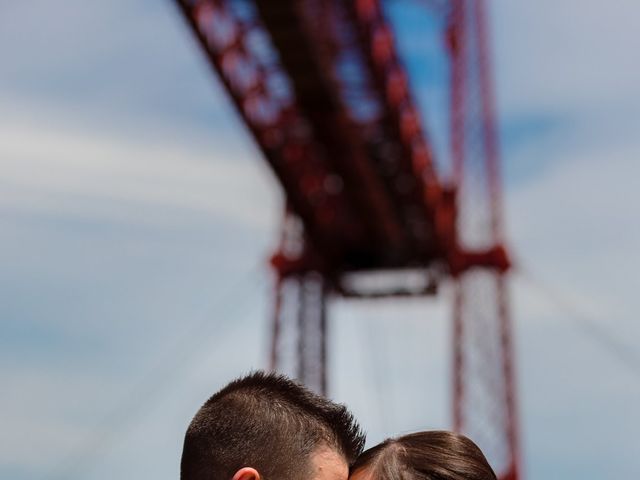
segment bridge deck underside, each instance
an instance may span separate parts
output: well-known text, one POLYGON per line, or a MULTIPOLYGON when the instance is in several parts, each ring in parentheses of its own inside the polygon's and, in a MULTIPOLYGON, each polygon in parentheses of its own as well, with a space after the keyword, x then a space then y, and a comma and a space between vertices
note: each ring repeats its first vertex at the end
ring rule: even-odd
MULTIPOLYGON (((310 127, 318 155, 332 174, 333 186, 345 192, 341 208, 349 214, 350 229, 358 233, 348 238, 343 236, 344 232, 332 225, 320 233, 317 224, 307 228, 313 247, 330 246, 328 251, 317 252, 325 259, 329 259, 334 270, 358 270, 426 266, 445 254, 435 234, 434 218, 439 188, 434 176, 429 177, 414 168, 417 159, 422 161, 421 169, 431 168, 430 158, 415 159, 414 144, 418 144, 423 155, 429 155, 426 143, 420 132, 410 132, 415 138, 403 138, 400 114, 407 105, 393 105, 387 95, 395 95, 381 70, 376 70, 376 60, 371 43, 375 30, 365 22, 358 23, 358 12, 335 1, 334 9, 321 9, 322 2, 277 1, 256 0, 259 16, 277 52, 281 67, 290 81, 299 109, 310 127), (369 115, 358 115, 348 103, 347 94, 362 99, 374 107, 369 115), (348 51, 352 75, 361 77, 359 84, 344 76, 349 74, 341 72, 340 62, 348 51), (354 74, 352 66, 356 66, 361 70, 354 74)), ((289 198, 306 198, 305 192, 291 192, 306 186, 284 182, 289 198)), ((403 73, 394 55, 394 78, 403 73)), ((322 205, 306 205, 312 209, 323 209, 322 205)), ((410 103, 409 97, 399 100, 405 104, 410 103)), ((306 228, 311 221, 303 217, 306 228)))
POLYGON ((286 266, 291 270, 320 270, 329 276, 354 271, 426 267, 447 259, 453 246, 454 226, 451 192, 445 192, 433 172, 430 149, 419 122, 419 116, 411 98, 406 75, 396 53, 392 35, 377 2, 345 2, 334 0, 259 0, 240 2, 217 0, 179 0, 179 4, 238 111, 285 191, 289 209, 300 218, 304 227, 305 255, 286 266))

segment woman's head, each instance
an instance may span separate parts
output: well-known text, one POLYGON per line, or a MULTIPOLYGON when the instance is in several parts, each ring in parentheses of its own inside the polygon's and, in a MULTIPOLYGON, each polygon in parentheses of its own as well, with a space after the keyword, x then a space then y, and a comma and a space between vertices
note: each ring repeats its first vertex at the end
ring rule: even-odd
POLYGON ((480 449, 467 437, 452 432, 440 431, 423 431, 388 440, 364 452, 355 463, 352 469, 351 480, 496 480, 496 476, 480 449))

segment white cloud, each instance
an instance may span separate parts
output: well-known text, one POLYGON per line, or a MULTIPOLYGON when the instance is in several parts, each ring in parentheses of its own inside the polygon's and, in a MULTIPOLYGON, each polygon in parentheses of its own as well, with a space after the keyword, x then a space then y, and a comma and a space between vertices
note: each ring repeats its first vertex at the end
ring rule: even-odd
MULTIPOLYGON (((66 105, 63 112, 24 106, 24 98, 13 98, 14 105, 0 121, 0 206, 3 216, 53 218, 61 223, 3 227, 3 320, 15 317, 28 329, 41 322, 59 335, 77 332, 65 341, 85 345, 81 352, 66 345, 67 365, 50 365, 62 352, 43 349, 4 352, 13 363, 0 373, 13 394, 0 398, 3 425, 0 463, 43 471, 69 450, 89 427, 69 408, 83 403, 105 413, 166 345, 201 317, 213 291, 228 283, 240 256, 257 258, 264 253, 265 238, 279 217, 279 202, 272 179, 253 150, 226 149, 226 136, 216 133, 209 142, 195 144, 163 134, 152 138, 98 132, 94 123, 78 126, 86 117, 66 105), (95 219, 112 228, 113 224, 160 226, 167 232, 186 223, 213 222, 218 229, 208 235, 229 235, 236 250, 255 241, 254 246, 228 255, 214 250, 207 236, 197 246, 184 234, 158 246, 153 231, 145 231, 131 248, 131 230, 92 244, 81 228, 59 226, 68 218, 95 219), (129 253, 119 256, 120 242, 126 243, 129 253), (51 401, 38 411, 40 398, 51 401), (99 362, 113 363, 111 372, 99 362), (28 358, 31 364, 12 367, 28 358), (41 452, 33 459, 32 446, 41 452)), ((637 344, 638 227, 637 190, 639 144, 634 139, 636 123, 625 124, 636 113, 640 72, 628 52, 636 42, 639 3, 629 0, 616 2, 565 0, 561 2, 495 2, 498 76, 501 105, 507 114, 570 114, 571 134, 552 144, 511 152, 510 162, 542 158, 551 168, 507 192, 508 224, 519 259, 540 277, 629 345, 637 344)), ((602 349, 570 325, 565 316, 524 284, 516 281, 514 290, 525 442, 530 477, 581 478, 631 477, 638 469, 633 428, 638 423, 627 408, 638 396, 629 386, 634 379, 602 349), (617 439, 612 445, 598 438, 617 439)), ((448 425, 448 332, 446 299, 432 307, 425 301, 399 308, 393 304, 338 305, 335 310, 333 385, 337 398, 352 405, 376 440, 405 429, 448 425)), ((161 405, 126 432, 92 477, 107 478, 149 474, 149 464, 159 476, 175 475, 183 426, 199 403, 231 376, 262 362, 267 313, 256 311, 241 321, 231 313, 211 311, 237 329, 216 332, 209 349, 161 405), (233 354, 238 343, 248 347, 241 356, 233 354), (147 452, 133 459, 130 452, 147 452)), ((57 5, 34 44, 47 48, 54 39, 63 55, 47 64, 31 65, 28 54, 13 58, 14 73, 26 66, 39 78, 53 69, 69 79, 77 60, 76 39, 98 36, 94 22, 114 16, 103 10, 86 11, 71 19, 72 28, 54 17, 57 5)), ((267 308, 267 293, 249 286, 240 302, 267 308)), ((8 37, 5 46, 29 39, 15 21, 11 29, 0 29, 8 37)), ((36 31, 42 16, 26 14, 23 6, 12 6, 27 23, 24 32, 36 31)), ((125 37, 101 51, 103 60, 111 58, 106 50, 128 48, 125 37)), ((97 47, 80 42, 80 55, 89 60, 97 47)), ((119 70, 120 80, 114 94, 125 84, 126 70, 119 70)), ((83 73, 96 73, 85 64, 83 73)))
MULTIPOLYGON (((556 144, 546 144, 516 153, 510 162, 524 161, 524 155, 544 157, 548 167, 534 178, 508 190, 506 197, 509 229, 518 261, 539 282, 570 307, 562 307, 544 291, 524 279, 516 279, 514 310, 518 338, 523 427, 529 476, 542 478, 562 473, 563 477, 611 475, 622 478, 638 472, 638 463, 632 452, 635 434, 629 425, 637 422, 637 416, 618 406, 635 402, 640 388, 637 377, 610 348, 632 351, 640 361, 637 347, 640 334, 636 313, 640 307, 635 287, 640 279, 640 231, 637 206, 640 200, 636 184, 640 169, 637 159, 640 152, 640 144, 634 136, 607 135, 608 129, 598 129, 599 121, 595 119, 582 125, 556 144), (615 446, 602 442, 600 438, 618 438, 615 446), (596 332, 584 323, 588 321, 599 327, 596 332), (606 332, 607 338, 599 337, 599 330, 606 332), (590 431, 587 437, 576 432, 590 431)), ((633 128, 627 124, 622 131, 633 128)))
POLYGON ((89 372, 79 372, 69 368, 61 369, 49 368, 45 371, 26 366, 13 365, 9 368, 3 367, 0 373, 3 383, 4 393, 0 399, 0 407, 3 412, 11 412, 11 415, 3 415, 3 428, 0 434, 0 442, 3 447, 0 451, 0 465, 9 466, 32 465, 37 470, 56 463, 64 454, 72 449, 85 430, 84 422, 91 424, 91 414, 98 416, 105 414, 99 410, 115 400, 113 396, 117 391, 116 386, 105 377, 97 377, 89 372))
POLYGON ((25 122, 7 121, 0 124, 0 186, 2 193, 0 207, 5 210, 46 212, 53 215, 103 216, 107 218, 141 222, 177 222, 182 216, 195 213, 236 223, 262 231, 269 229, 279 216, 279 200, 272 176, 251 145, 242 152, 227 152, 223 149, 172 143, 157 138, 153 143, 100 135, 93 131, 59 125, 45 119, 25 122))
POLYGON ((524 266, 533 270, 550 282, 562 285, 572 286, 590 299, 587 303, 600 302, 603 307, 598 313, 632 318, 637 306, 637 298, 633 293, 633 285, 640 277, 640 253, 637 248, 640 241, 637 205, 639 201, 636 178, 640 175, 640 167, 636 160, 640 154, 640 143, 631 137, 622 143, 601 138, 601 145, 596 141, 575 142, 572 148, 563 147, 558 152, 540 151, 535 153, 548 156, 554 166, 537 180, 509 191, 507 198, 510 229, 513 233, 513 243, 524 266))
MULTIPOLYGON (((9 363, 0 373, 9 394, 1 398, 2 421, 0 470, 4 472, 21 472, 31 478, 48 475, 69 452, 83 452, 82 441, 99 441, 106 428, 95 424, 133 391, 132 383, 179 341, 183 351, 200 351, 184 338, 199 324, 219 327, 196 336, 204 342, 222 334, 231 342, 228 324, 244 331, 248 328, 229 301, 239 302, 238 288, 249 288, 249 298, 241 298, 240 306, 264 305, 264 294, 245 272, 263 258, 271 245, 280 212, 280 200, 272 176, 250 144, 242 151, 227 151, 183 138, 140 138, 96 132, 94 128, 58 120, 69 116, 30 107, 0 120, 0 194, 2 261, 0 315, 3 319, 3 359, 9 363), (224 298, 228 289, 236 289, 234 298, 224 298)), ((148 425, 141 437, 158 449, 175 448, 165 455, 164 470, 180 456, 175 444, 183 431, 172 429, 170 443, 148 439, 148 425)), ((107 445, 127 443, 120 436, 137 438, 138 417, 114 425, 115 435, 107 440, 107 445)), ((233 343, 225 349, 215 345, 216 357, 205 360, 226 367, 217 371, 217 385, 230 369, 233 343)), ((110 470, 114 463, 98 458, 112 450, 89 452, 89 463, 100 465, 96 474, 110 470)), ((191 392, 212 391, 211 375, 185 387, 191 392)), ((151 396, 144 392, 140 396, 152 406, 169 395, 165 389, 151 396)), ((189 404, 178 406, 183 423, 192 412, 193 398, 189 404)), ((190 364, 166 377, 179 384, 190 364)), ((238 359, 237 373, 248 367, 246 354, 238 359)), ((244 313, 244 319, 261 320, 262 315, 244 313)), ((118 463, 128 454, 116 448, 118 463)), ((136 469, 134 458, 125 470, 136 469)), ((268 275, 251 271, 260 280, 268 275)), ((175 415, 160 408, 160 415, 175 415)), ((256 343, 259 329, 253 328, 256 343)), ((263 352, 255 350, 252 359, 263 352)), ((169 367, 180 361, 171 359, 169 367)))
POLYGON ((636 20, 640 14, 640 4, 634 0, 619 0, 615 2, 600 0, 544 0, 533 2, 515 2, 508 0, 492 2, 497 71, 501 104, 507 114, 539 111, 559 113, 588 111, 595 112, 614 106, 621 110, 630 108, 637 110, 640 90, 640 68, 630 52, 633 45, 637 45, 639 38, 636 20))
POLYGON ((0 369, 5 394, 0 399, 0 411, 12 413, 2 415, 3 427, 0 431, 0 468, 15 468, 27 471, 31 478, 56 478, 64 472, 75 478, 103 478, 113 467, 129 474, 140 471, 141 476, 152 471, 160 473, 176 469, 181 451, 182 435, 190 419, 204 399, 227 382, 229 375, 241 375, 253 367, 261 366, 260 331, 255 325, 256 315, 244 308, 230 322, 225 318, 214 318, 189 333, 198 335, 197 341, 181 332, 166 339, 163 351, 151 353, 147 347, 141 354, 153 357, 154 368, 146 367, 143 372, 134 367, 125 375, 96 374, 95 365, 14 365, 0 369), (243 356, 235 355, 238 345, 242 345, 243 356), (222 343, 215 341, 221 333, 226 340, 222 343))

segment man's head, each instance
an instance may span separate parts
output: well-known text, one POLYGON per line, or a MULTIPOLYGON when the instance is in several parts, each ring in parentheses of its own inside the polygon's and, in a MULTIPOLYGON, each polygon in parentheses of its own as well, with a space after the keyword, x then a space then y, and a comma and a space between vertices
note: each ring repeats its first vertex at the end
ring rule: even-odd
POLYGON ((300 385, 281 375, 257 372, 232 382, 210 398, 196 414, 186 432, 181 463, 181 480, 299 480, 303 478, 310 480, 346 480, 349 466, 361 452, 364 445, 364 436, 350 412, 345 408, 311 392, 300 385))

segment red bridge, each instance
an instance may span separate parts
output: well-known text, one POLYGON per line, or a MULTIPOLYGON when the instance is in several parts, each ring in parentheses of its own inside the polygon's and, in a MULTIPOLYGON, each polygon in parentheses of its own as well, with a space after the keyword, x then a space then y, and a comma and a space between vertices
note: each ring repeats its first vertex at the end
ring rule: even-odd
POLYGON ((455 285, 453 360, 453 428, 468 434, 480 444, 502 479, 520 479, 517 419, 509 313, 505 274, 509 268, 509 257, 503 242, 498 147, 484 0, 452 0, 439 2, 434 15, 445 15, 446 27, 442 44, 449 57, 450 125, 450 159, 438 159, 443 171, 436 171, 433 152, 394 42, 394 33, 378 0, 343 1, 339 0, 176 0, 207 57, 286 194, 281 243, 271 262, 277 274, 271 366, 291 374, 319 391, 326 392, 326 301, 334 295, 362 298, 436 294, 439 283, 452 279, 455 285), (384 273, 376 289, 365 278, 384 273))

